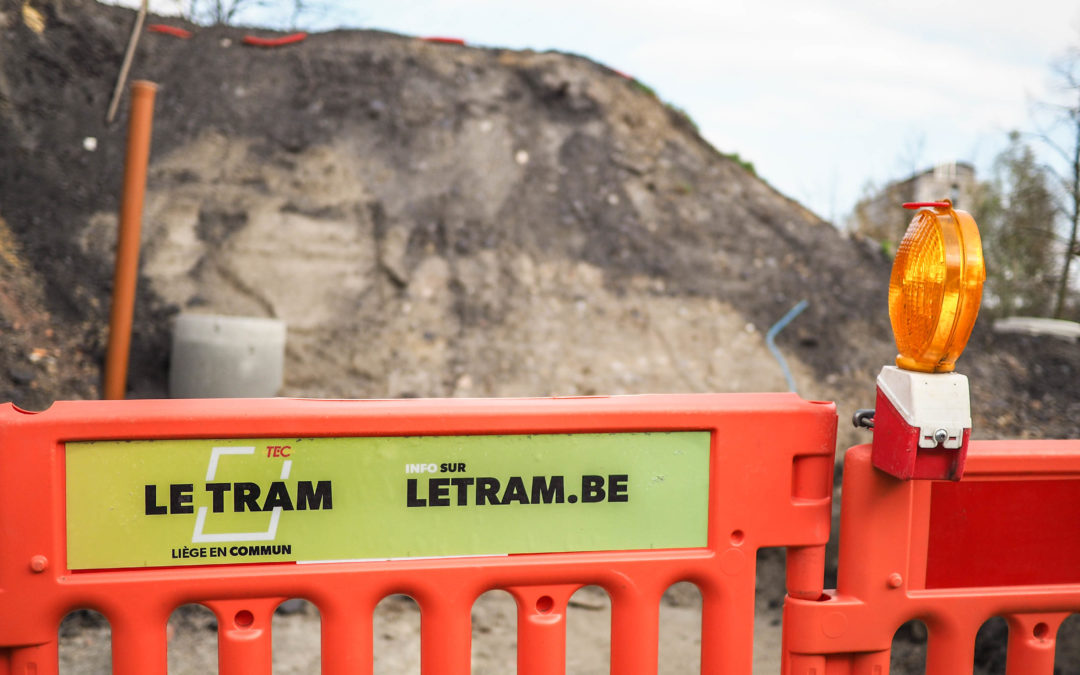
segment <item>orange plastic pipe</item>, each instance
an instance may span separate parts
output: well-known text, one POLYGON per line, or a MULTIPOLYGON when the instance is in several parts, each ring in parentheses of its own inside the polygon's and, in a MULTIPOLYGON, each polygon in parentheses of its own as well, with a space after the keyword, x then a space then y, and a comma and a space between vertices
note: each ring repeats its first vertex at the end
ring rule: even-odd
POLYGON ((149 156, 156 84, 148 81, 134 81, 131 86, 132 100, 123 188, 121 200, 109 335, 105 365, 104 398, 111 400, 119 400, 125 397, 138 264, 142 211, 144 204, 146 177, 149 156))

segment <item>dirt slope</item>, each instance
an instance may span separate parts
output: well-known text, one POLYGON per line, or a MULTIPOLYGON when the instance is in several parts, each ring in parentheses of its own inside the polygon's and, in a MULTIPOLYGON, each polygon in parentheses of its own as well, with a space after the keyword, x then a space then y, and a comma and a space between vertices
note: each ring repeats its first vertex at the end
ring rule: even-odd
MULTIPOLYGON (((780 337, 804 396, 840 399, 843 415, 870 402, 873 373, 893 355, 883 303, 889 263, 872 246, 851 240, 704 143, 688 120, 630 80, 589 60, 561 54, 473 49, 369 31, 333 32, 281 50, 240 47, 241 30, 191 27, 196 35, 186 41, 148 32, 140 43, 132 76, 159 82, 132 381, 139 395, 160 395, 167 367, 168 317, 178 309, 278 317, 290 325, 286 394, 336 396, 516 395, 784 389, 778 366, 763 348, 762 333, 800 299, 811 305, 780 337)), ((123 150, 125 105, 116 126, 105 127, 103 117, 132 18, 127 10, 72 0, 43 5, 46 29, 38 35, 25 26, 11 3, 0 21, 0 211, 11 229, 12 248, 45 288, 43 309, 84 347, 60 360, 94 364, 101 356, 123 150), (87 136, 97 140, 95 151, 83 149, 87 136)), ((964 361, 981 376, 973 385, 984 436, 1019 432, 1062 436, 1075 429, 1075 391, 1039 385, 1037 353, 1015 351, 1016 342, 982 341, 964 361), (1027 389, 1019 406, 1000 392, 1027 389), (1030 399, 1046 414, 1027 418, 1030 399)), ((44 406, 48 387, 33 390, 2 367, 10 397, 44 406)), ((84 367, 81 382, 52 396, 86 396, 92 384, 84 367)), ((1050 374, 1075 375, 1078 359, 1068 351, 1050 374)))
MULTIPOLYGON (((593 323, 575 296, 597 295, 597 304, 685 304, 699 316, 739 314, 735 335, 749 323, 764 329, 804 296, 813 305, 790 335, 812 357, 868 335, 885 340, 880 314, 868 311, 885 272, 828 226, 711 149, 697 137, 686 120, 616 73, 574 56, 473 50, 371 32, 330 33, 283 51, 241 48, 237 30, 199 30, 190 42, 149 34, 142 40, 133 75, 160 82, 146 236, 142 315, 160 321, 167 306, 279 316, 291 323, 298 358, 308 353, 307 343, 325 341, 326 313, 340 320, 339 333, 361 330, 369 346, 397 344, 399 353, 364 356, 333 394, 451 394, 460 376, 469 374, 478 393, 513 393, 492 383, 508 380, 506 372, 471 373, 470 362, 493 342, 534 346, 553 337, 522 326, 520 313, 536 317, 527 300, 546 284, 558 288, 560 310, 541 323, 593 323), (386 378, 390 360, 404 373, 417 350, 428 352, 429 380, 393 386, 386 378), (435 315, 414 320, 401 309, 410 302, 415 312, 433 306, 435 315), (408 332, 417 349, 402 349, 396 335, 408 332), (864 267, 869 278, 848 274, 851 264, 864 267), (580 288, 564 294, 565 280, 576 280, 580 288), (503 326, 523 334, 498 335, 503 326)), ((131 14, 85 3, 46 6, 47 29, 38 37, 20 25, 8 26, 3 61, 5 106, 1 206, 20 243, 50 284, 48 299, 78 318, 100 317, 109 276, 108 246, 121 168, 123 121, 109 129, 101 121, 131 14), (96 152, 82 149, 87 135, 99 140, 96 152)), ((552 377, 550 364, 539 364, 517 393, 572 393, 574 376, 552 377)), ((612 331, 671 332, 643 314, 638 325, 613 323, 612 331)), ((143 325, 140 350, 160 351, 163 330, 143 325)), ((304 359, 305 369, 290 368, 291 384, 326 380, 304 359)), ((678 388, 712 386, 680 375, 678 388)), ((331 355, 341 367, 357 354, 331 355)), ((613 388, 602 380, 581 388, 613 388)))

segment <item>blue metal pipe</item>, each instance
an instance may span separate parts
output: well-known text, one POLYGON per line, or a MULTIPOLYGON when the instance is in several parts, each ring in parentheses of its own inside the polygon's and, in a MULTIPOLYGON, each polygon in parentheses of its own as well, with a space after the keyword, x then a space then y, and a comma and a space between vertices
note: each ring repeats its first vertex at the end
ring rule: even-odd
POLYGON ((797 393, 793 377, 787 364, 783 356, 775 345, 775 339, 776 335, 809 306, 808 301, 804 299, 798 303, 770 328, 766 335, 766 345, 779 363, 786 380, 789 391, 797 393))

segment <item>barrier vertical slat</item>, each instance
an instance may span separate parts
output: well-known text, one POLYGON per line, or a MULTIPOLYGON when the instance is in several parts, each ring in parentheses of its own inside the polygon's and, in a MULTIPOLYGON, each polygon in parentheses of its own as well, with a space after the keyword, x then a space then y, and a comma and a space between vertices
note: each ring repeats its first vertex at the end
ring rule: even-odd
POLYGON ((927 624, 929 633, 927 645, 926 675, 951 675, 972 672, 974 665, 974 652, 976 635, 980 624, 970 625, 966 622, 962 623, 954 618, 936 617, 927 624))
POLYGON ((658 667, 659 601, 659 594, 647 593, 641 588, 627 584, 617 588, 608 590, 612 599, 610 672, 619 675, 656 675, 658 667))
MULTIPOLYGON (((118 613, 110 612, 108 616, 111 628, 113 674, 118 675, 167 675, 167 635, 166 630, 167 616, 160 616, 156 611, 130 604, 118 613)), ((47 670, 42 673, 51 673, 55 670, 47 670)), ((222 671, 222 675, 226 675, 226 671, 222 671)))
POLYGON ((713 637, 721 634, 725 623, 723 599, 720 590, 709 585, 698 585, 702 600, 701 669, 701 673, 724 672, 728 667, 724 660, 730 660, 731 654, 728 650, 722 648, 713 637))
POLYGON ((469 675, 471 671, 471 610, 475 595, 471 597, 446 587, 417 597, 421 614, 421 675, 469 675))
POLYGON ((749 672, 752 668, 755 589, 755 567, 746 557, 753 561, 753 556, 736 556, 730 553, 721 558, 721 563, 730 566, 724 571, 731 575, 722 587, 714 587, 710 584, 698 584, 702 594, 702 661, 701 672, 749 672), (741 564, 736 567, 731 560, 740 560, 741 564))
POLYGON ((569 599, 579 586, 574 584, 561 586, 513 587, 507 589, 514 597, 517 607, 517 675, 548 675, 565 672, 566 656, 566 618, 569 599))
POLYGON ((321 617, 322 675, 373 675, 373 615, 377 604, 374 599, 350 597, 348 602, 320 602, 319 609, 321 617))
POLYGON ((1050 675, 1054 672, 1056 639, 1057 632, 1061 624, 1071 614, 1066 613, 1015 615, 1006 616, 1009 628, 1006 667, 1007 675, 1034 675, 1040 673, 1050 675))
POLYGON ((274 610, 285 598, 258 598, 207 603, 217 616, 219 626, 218 639, 219 671, 222 675, 266 675, 272 671, 272 618, 274 610))

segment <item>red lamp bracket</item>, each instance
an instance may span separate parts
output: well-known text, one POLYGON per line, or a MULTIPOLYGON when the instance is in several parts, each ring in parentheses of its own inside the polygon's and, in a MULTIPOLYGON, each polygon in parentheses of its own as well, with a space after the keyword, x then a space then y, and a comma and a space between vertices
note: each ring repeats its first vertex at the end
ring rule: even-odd
POLYGON ((904 370, 893 366, 885 366, 878 377, 872 460, 876 467, 901 479, 935 479, 958 480, 962 475, 971 425, 969 384, 966 376, 956 373, 925 373, 904 370))

